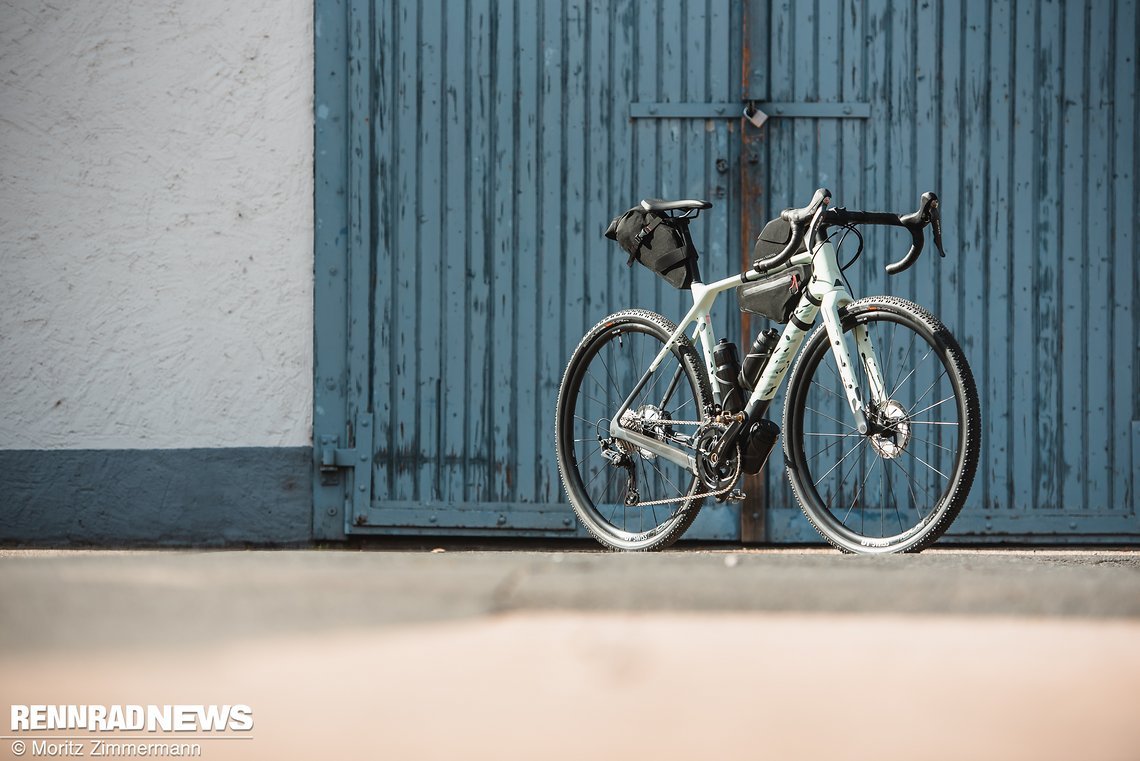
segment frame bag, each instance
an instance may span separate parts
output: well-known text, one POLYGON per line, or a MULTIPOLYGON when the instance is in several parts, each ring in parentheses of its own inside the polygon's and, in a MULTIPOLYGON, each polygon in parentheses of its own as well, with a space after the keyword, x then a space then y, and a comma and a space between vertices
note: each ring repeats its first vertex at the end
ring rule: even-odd
MULTIPOLYGON (((738 300, 741 311, 759 315, 777 323, 787 323, 811 277, 811 268, 807 265, 798 265, 775 274, 737 287, 738 300)), ((754 259, 767 258, 781 253, 791 237, 791 225, 780 217, 768 222, 758 237, 754 250, 754 259)), ((806 252, 806 245, 802 244, 795 253, 806 252)))
POLYGON ((634 260, 649 268, 674 287, 680 289, 690 289, 693 280, 694 266, 697 254, 684 232, 668 216, 655 212, 647 212, 636 206, 612 220, 605 232, 606 237, 616 241, 629 256, 626 266, 632 266, 634 260))

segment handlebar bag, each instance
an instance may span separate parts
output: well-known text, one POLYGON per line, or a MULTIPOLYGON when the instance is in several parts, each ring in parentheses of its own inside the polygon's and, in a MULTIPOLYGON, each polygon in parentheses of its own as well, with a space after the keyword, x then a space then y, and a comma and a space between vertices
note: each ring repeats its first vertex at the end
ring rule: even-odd
POLYGON ((759 315, 777 323, 787 323, 810 279, 812 269, 807 265, 798 265, 771 276, 739 286, 736 290, 741 311, 759 315))
POLYGON ((635 260, 647 267, 676 288, 684 290, 690 289, 697 256, 696 250, 687 242, 686 237, 673 220, 666 215, 655 212, 646 212, 638 206, 613 219, 605 232, 605 236, 616 241, 629 256, 626 266, 631 266, 635 260))
MULTIPOLYGON (((758 260, 775 256, 782 252, 792 236, 792 229, 790 224, 780 216, 767 223, 757 238, 754 248, 754 259, 758 260)), ((793 253, 801 253, 807 250, 805 242, 801 242, 800 247, 793 253)))

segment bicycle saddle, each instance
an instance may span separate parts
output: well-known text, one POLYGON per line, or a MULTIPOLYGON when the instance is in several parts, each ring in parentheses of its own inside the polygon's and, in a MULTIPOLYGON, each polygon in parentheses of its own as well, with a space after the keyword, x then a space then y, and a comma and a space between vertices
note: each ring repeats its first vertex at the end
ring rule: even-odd
POLYGON ((712 207, 712 203, 702 200, 674 200, 652 199, 645 199, 641 201, 640 205, 643 210, 648 212, 655 211, 659 212, 663 211, 680 210, 708 209, 712 207))

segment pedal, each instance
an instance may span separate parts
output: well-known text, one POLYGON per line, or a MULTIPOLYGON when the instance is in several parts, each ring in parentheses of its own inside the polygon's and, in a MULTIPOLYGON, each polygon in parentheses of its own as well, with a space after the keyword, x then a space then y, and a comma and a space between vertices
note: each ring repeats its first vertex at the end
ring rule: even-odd
POLYGON ((740 489, 734 489, 730 491, 725 499, 726 502, 733 503, 738 503, 743 502, 747 495, 740 489))

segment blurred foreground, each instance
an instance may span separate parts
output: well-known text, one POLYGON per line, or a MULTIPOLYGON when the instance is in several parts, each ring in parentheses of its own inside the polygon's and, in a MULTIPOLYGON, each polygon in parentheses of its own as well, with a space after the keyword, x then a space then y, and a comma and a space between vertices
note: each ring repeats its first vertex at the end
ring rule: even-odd
MULTIPOLYGON (((529 546, 431 552, 393 543, 374 551, 71 552, 3 551, 0 558, 0 699, 10 704, 245 704, 253 707, 254 730, 200 741, 202 759, 370 758, 413 759, 731 758, 1140 759, 1140 552, 932 550, 918 556, 859 558, 826 551, 680 550, 652 556, 612 555, 589 551, 535 551, 529 546)), ((0 758, 11 757, 14 736, 6 723, 0 758)))

